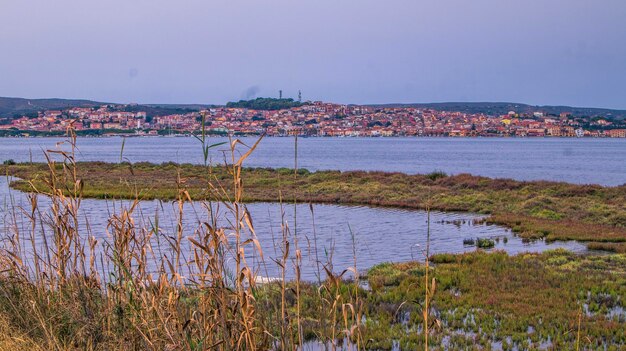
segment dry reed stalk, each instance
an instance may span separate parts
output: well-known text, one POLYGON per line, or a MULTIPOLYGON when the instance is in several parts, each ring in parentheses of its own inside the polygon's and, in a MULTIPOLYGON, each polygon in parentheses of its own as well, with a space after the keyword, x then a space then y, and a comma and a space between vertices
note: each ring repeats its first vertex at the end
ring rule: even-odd
MULTIPOLYGON (((26 308, 50 349, 64 350, 73 345, 82 345, 86 348, 177 349, 195 350, 213 348, 221 350, 265 349, 278 339, 281 349, 290 350, 304 345, 301 265, 302 256, 297 229, 297 202, 294 196, 293 237, 286 219, 281 197, 282 257, 276 261, 281 270, 280 299, 271 309, 280 313, 280 335, 274 336, 270 329, 273 312, 259 315, 255 269, 246 262, 250 251, 264 261, 251 216, 244 202, 243 163, 260 143, 260 139, 241 156, 236 157, 240 140, 230 139, 229 186, 220 183, 212 173, 206 137, 201 137, 205 162, 208 201, 203 203, 208 219, 200 222, 192 235, 187 236, 183 215, 193 205, 181 167, 177 171, 177 196, 171 234, 160 227, 158 210, 149 228, 143 227, 139 191, 133 201, 114 207, 108 218, 106 229, 108 239, 96 238, 80 218, 83 184, 76 159, 76 134, 69 130, 67 143, 71 150, 47 150, 48 174, 43 188, 38 189, 32 181, 33 193, 28 198, 30 202, 24 217, 28 219, 33 260, 27 262, 20 232, 16 231, 13 245, 7 249, 14 257, 5 261, 13 266, 17 281, 26 286, 32 281, 36 288, 30 292, 31 307, 19 301, 13 308, 16 312, 26 308), (86 323, 75 328, 76 334, 70 337, 62 335, 53 321, 55 310, 67 311, 86 323), (295 274, 295 287, 286 281, 292 243, 295 250, 292 263, 295 274), (50 209, 41 214, 38 194, 50 198, 50 209), (52 242, 47 241, 46 229, 51 229, 52 242), (231 272, 230 259, 236 269, 231 272), (190 245, 186 252, 185 237, 190 245), (222 199, 212 203, 211 198, 222 199)), ((323 284, 314 228, 320 312, 321 338, 335 349, 338 335, 338 314, 342 308, 346 329, 359 329, 360 314, 358 290, 358 272, 353 301, 344 302, 340 289, 343 274, 332 273, 332 248, 325 267, 328 277, 323 284)), ((297 185, 298 177, 296 141, 293 187, 297 185)), ((269 302, 273 293, 269 284, 266 290, 269 302)), ((356 335, 358 345, 361 337, 356 335)))
POLYGON ((354 286, 353 295, 351 297, 350 305, 353 318, 352 324, 349 330, 350 331, 349 335, 351 340, 356 338, 356 344, 357 350, 360 350, 363 345, 361 322, 364 315, 363 310, 364 306, 359 294, 360 276, 358 269, 357 262, 356 241, 356 237, 349 224, 348 226, 351 237, 353 256, 353 266, 348 269, 353 272, 354 278, 354 286))
POLYGON ((300 288, 301 284, 301 268, 302 254, 299 247, 298 238, 297 215, 297 195, 298 197, 297 188, 298 164, 298 137, 296 133, 294 141, 294 177, 293 181, 294 183, 293 190, 294 196, 293 200, 294 212, 294 230, 293 228, 294 236, 295 258, 294 264, 296 291, 296 324, 298 339, 298 345, 302 346, 304 343, 301 318, 301 292, 300 288))

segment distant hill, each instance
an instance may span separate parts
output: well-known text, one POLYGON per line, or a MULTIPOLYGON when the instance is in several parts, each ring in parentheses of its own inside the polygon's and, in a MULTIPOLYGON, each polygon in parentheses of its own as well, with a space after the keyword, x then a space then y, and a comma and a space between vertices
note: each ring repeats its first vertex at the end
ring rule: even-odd
POLYGON ((48 99, 30 99, 20 98, 0 97, 0 117, 12 117, 15 115, 21 115, 34 112, 49 110, 61 109, 75 107, 90 107, 102 105, 104 103, 87 100, 61 99, 52 98, 48 99))
POLYGON ((385 107, 404 107, 427 108, 439 110, 443 110, 458 111, 468 113, 483 113, 491 115, 501 115, 513 111, 519 113, 525 113, 542 112, 549 114, 558 115, 563 112, 569 112, 576 116, 603 116, 611 119, 622 120, 626 119, 626 110, 621 110, 598 108, 575 107, 567 106, 538 106, 519 103, 501 102, 444 102, 438 103, 379 104, 370 106, 385 107))
MULTIPOLYGON (((192 112, 207 108, 220 106, 205 104, 120 104, 74 99, 33 99, 0 97, 0 118, 8 118, 48 110, 62 109, 74 107, 91 107, 103 105, 117 105, 120 110, 133 111, 145 111, 150 116, 192 112)), ((408 103, 386 104, 374 104, 368 106, 385 107, 403 107, 430 108, 440 110, 458 111, 468 113, 483 113, 491 115, 499 115, 514 111, 518 113, 525 113, 542 112, 549 114, 558 115, 563 112, 569 112, 576 116, 601 116, 620 121, 626 120, 626 110, 562 106, 538 106, 519 103, 501 102, 443 102, 441 103, 408 103)), ((243 100, 236 102, 230 102, 225 106, 232 107, 239 107, 262 110, 273 110, 300 106, 303 103, 289 99, 258 98, 253 100, 243 100)))
POLYGON ((196 111, 213 106, 215 105, 191 104, 147 104, 143 105, 135 104, 123 104, 100 102, 88 100, 49 98, 51 99, 30 99, 20 98, 0 97, 0 117, 7 118, 35 113, 40 111, 61 109, 65 109, 75 107, 92 107, 104 105, 111 105, 118 106, 120 110, 135 112, 144 111, 149 116, 184 113, 196 111))
POLYGON ((241 100, 237 102, 228 102, 225 107, 241 108, 245 108, 257 110, 273 110, 288 109, 294 107, 298 107, 304 104, 294 100, 290 98, 283 98, 279 99, 273 98, 262 98, 261 97, 251 100, 241 100))

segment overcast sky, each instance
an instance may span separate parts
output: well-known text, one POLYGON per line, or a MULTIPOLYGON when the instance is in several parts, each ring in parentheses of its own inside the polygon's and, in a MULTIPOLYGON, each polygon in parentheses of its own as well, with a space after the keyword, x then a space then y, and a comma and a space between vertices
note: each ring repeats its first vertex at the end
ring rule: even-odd
POLYGON ((277 96, 280 88, 287 97, 296 97, 300 88, 304 99, 349 103, 429 102, 442 101, 507 101, 541 104, 626 108, 626 0, 406 0, 197 0, 0 0, 0 96, 82 98, 111 102, 164 103, 218 103, 259 96, 277 96))

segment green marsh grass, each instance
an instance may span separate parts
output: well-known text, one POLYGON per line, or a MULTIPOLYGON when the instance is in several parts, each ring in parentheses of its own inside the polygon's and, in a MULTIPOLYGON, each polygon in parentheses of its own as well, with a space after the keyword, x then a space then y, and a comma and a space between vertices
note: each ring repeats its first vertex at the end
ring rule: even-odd
MULTIPOLYGON (((464 174, 441 177, 395 173, 351 171, 346 172, 330 171, 311 172, 301 169, 242 168, 241 175, 246 181, 246 191, 242 198, 244 202, 258 201, 277 202, 279 190, 285 199, 296 200, 301 203, 334 203, 424 209, 430 204, 432 210, 477 212, 490 215, 486 221, 511 227, 520 237, 531 239, 592 241, 597 242, 626 242, 626 186, 608 187, 539 181, 526 182, 507 179, 493 179, 464 174)), ((208 190, 204 166, 168 163, 158 165, 146 163, 116 164, 91 162, 77 164, 84 183, 83 196, 96 198, 159 199, 176 200, 177 171, 186 181, 185 187, 193 200, 205 200, 212 196, 217 200, 228 200, 208 190)), ((41 187, 43 178, 49 171, 45 164, 20 164, 4 167, 3 173, 22 178, 10 186, 27 192, 31 187, 29 181, 41 187)), ((227 167, 214 165, 212 169, 212 181, 218 181, 231 192, 232 186, 227 167)))

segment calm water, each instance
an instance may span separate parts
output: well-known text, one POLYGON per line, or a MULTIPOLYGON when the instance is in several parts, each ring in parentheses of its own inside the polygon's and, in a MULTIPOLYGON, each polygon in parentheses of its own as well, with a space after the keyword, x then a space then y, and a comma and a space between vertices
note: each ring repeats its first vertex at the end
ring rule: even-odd
MULTIPOLYGON (((259 264, 258 256, 249 255, 247 262, 260 268, 259 275, 275 277, 280 275, 272 259, 281 257, 281 211, 285 212, 285 221, 290 228, 291 254, 293 260, 295 234, 297 234, 303 258, 303 279, 316 280, 316 256, 323 263, 332 260, 335 271, 341 271, 353 265, 353 247, 356 251, 357 265, 360 271, 382 262, 399 262, 423 258, 426 238, 427 216, 424 211, 404 210, 358 206, 314 205, 312 214, 308 205, 297 205, 297 233, 295 229, 293 205, 285 206, 282 211, 280 205, 275 203, 254 203, 248 205, 260 243, 264 253, 267 266, 259 264)), ((524 243, 505 228, 473 223, 482 216, 468 213, 451 213, 433 212, 431 216, 431 253, 457 253, 477 250, 472 246, 463 246, 463 238, 490 238, 497 240, 496 247, 512 254, 529 251, 536 252, 562 247, 577 252, 585 252, 585 246, 575 242, 560 242, 548 244, 542 241, 524 243)), ((172 256, 165 241, 168 236, 175 236, 178 211, 176 202, 143 201, 135 212, 136 228, 151 228, 158 216, 161 235, 153 240, 154 263, 160 262, 163 255, 172 256)), ((21 208, 29 209, 25 193, 9 190, 6 177, 0 179, 0 236, 3 240, 19 230, 23 238, 28 232, 30 224, 20 212, 21 208)), ((100 245, 111 240, 106 230, 108 221, 112 214, 119 213, 121 208, 128 205, 128 201, 112 201, 89 199, 83 201, 80 209, 83 231, 99 239, 100 245), (89 232, 86 223, 85 218, 89 220, 89 232)), ((208 216, 204 205, 196 202, 185 206, 183 224, 185 237, 193 236, 208 216)), ((226 228, 233 217, 223 208, 219 213, 219 223, 226 228)), ((39 208, 44 211, 49 205, 49 199, 39 196, 39 208)), ((183 245, 185 255, 189 255, 191 246, 185 238, 183 245)), ((37 230, 37 242, 42 243, 42 232, 37 230)), ((44 224, 44 230, 50 242, 50 229, 44 224)), ((294 277, 291 269, 287 276, 294 277)), ((46 218, 45 211, 42 218, 46 218)))
MULTIPOLYGON (((298 166, 312 170, 372 170, 395 171, 407 173, 427 173, 438 169, 450 174, 467 173, 479 175, 527 180, 541 179, 577 183, 593 183, 612 186, 626 183, 626 139, 520 138, 299 138, 298 166)), ((182 163, 202 163, 202 154, 198 141, 190 137, 151 137, 147 138, 126 138, 123 157, 131 162, 146 161, 158 163, 170 161, 182 163)), ((294 138, 265 138, 247 162, 246 166, 275 167, 293 167, 294 138)), ((35 161, 43 161, 42 149, 52 149, 61 138, 0 138, 0 160, 13 159, 17 161, 28 161, 31 157, 35 161)), ((119 162, 122 143, 121 137, 105 138, 79 138, 80 161, 94 160, 112 162, 119 162)), ((223 161, 223 153, 216 149, 211 156, 216 161, 223 161)), ((242 138, 251 146, 256 138, 242 138)), ((223 138, 212 138, 211 142, 227 141, 223 138)))
MULTIPOLYGON (((328 169, 351 170, 378 170, 420 173, 442 170, 450 174, 467 173, 524 180, 541 179, 610 185, 626 183, 626 139, 462 139, 440 138, 301 138, 299 142, 298 166, 312 170, 328 169)), ((268 203, 248 204, 268 266, 258 265, 261 275, 278 276, 278 271, 271 258, 280 257, 281 211, 290 229, 291 255, 296 232, 303 255, 303 278, 315 280, 317 256, 322 263, 331 259, 337 272, 353 265, 353 247, 356 251, 358 269, 365 269, 382 262, 392 261, 397 262, 423 258, 427 220, 425 212, 382 208, 315 205, 313 215, 306 204, 297 206, 297 231, 294 222, 294 207, 268 203)), ((524 243, 505 228, 473 223, 481 217, 476 214, 435 212, 431 214, 431 252, 457 253, 476 249, 470 246, 463 246, 463 239, 483 237, 497 239, 496 248, 505 250, 511 254, 562 247, 575 251, 585 251, 585 245, 572 242, 548 244, 541 241, 524 243)), ((197 139, 186 137, 155 137, 151 138, 126 138, 122 158, 131 161, 202 163, 201 150, 197 139)), ((17 161, 44 161, 42 149, 56 149, 60 138, 0 138, 0 160, 12 158, 17 161)), ((294 138, 266 138, 247 162, 247 166, 280 167, 293 167, 294 138)), ((89 199, 82 202, 81 213, 84 228, 88 219, 91 234, 103 243, 110 240, 106 230, 110 216, 128 203, 89 199)), ((143 201, 136 212, 136 220, 139 227, 150 228, 158 216, 163 239, 174 234, 176 225, 176 205, 170 202, 143 201)), ((0 181, 0 200, 5 201, 1 209, 3 238, 18 229, 25 234, 29 226, 19 214, 16 221, 11 215, 15 210, 27 205, 25 194, 8 190, 7 180, 0 181)), ((123 138, 79 138, 79 160, 119 161, 123 138)), ((186 206, 184 213, 184 236, 193 236, 208 217, 202 204, 194 203, 186 206)), ((166 240, 160 240, 153 248, 153 262, 159 262, 163 254, 171 257, 166 240)), ((224 145, 212 152, 213 161, 223 160, 224 145)), ((221 225, 226 226, 232 219, 226 211, 219 215, 221 225)), ((183 240, 186 256, 191 253, 189 240, 183 240)), ((249 256, 248 264, 259 263, 258 257, 249 256)), ((40 207, 45 209, 49 199, 40 198, 40 207)), ((244 142, 250 145, 257 139, 243 138, 244 142)), ((212 142, 222 142, 224 138, 212 138, 212 142)))

